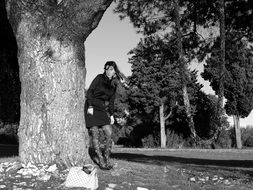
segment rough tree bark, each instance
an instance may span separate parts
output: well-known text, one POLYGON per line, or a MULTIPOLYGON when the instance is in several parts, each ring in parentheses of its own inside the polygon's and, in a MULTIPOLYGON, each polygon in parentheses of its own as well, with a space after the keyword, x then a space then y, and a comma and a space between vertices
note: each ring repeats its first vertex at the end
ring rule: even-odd
POLYGON ((6 0, 6 10, 18 44, 18 58, 20 71, 21 91, 21 113, 19 129, 18 133, 19 137, 19 155, 22 162, 43 163, 57 162, 69 166, 76 165, 80 165, 90 161, 88 153, 88 133, 85 127, 84 111, 85 93, 85 79, 86 75, 84 51, 84 41, 88 36, 97 26, 105 11, 113 0, 14 0, 6 0))
POLYGON ((184 53, 182 43, 182 35, 180 23, 179 1, 178 0, 174 0, 174 7, 175 19, 175 23, 177 38, 177 45, 179 57, 178 61, 182 78, 182 91, 184 104, 188 121, 190 130, 191 132, 192 138, 196 141, 197 136, 194 124, 193 117, 191 112, 191 108, 190 104, 189 97, 187 90, 187 77, 188 73, 187 72, 187 68, 184 57, 184 53))

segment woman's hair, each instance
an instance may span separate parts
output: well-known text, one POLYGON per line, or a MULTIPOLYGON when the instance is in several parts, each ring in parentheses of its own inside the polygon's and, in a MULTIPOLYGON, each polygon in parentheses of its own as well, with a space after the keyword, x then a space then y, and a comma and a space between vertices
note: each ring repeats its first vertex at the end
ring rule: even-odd
POLYGON ((104 66, 104 70, 106 70, 111 66, 114 68, 116 76, 118 80, 123 80, 122 74, 121 73, 118 68, 116 63, 113 61, 107 61, 104 66))

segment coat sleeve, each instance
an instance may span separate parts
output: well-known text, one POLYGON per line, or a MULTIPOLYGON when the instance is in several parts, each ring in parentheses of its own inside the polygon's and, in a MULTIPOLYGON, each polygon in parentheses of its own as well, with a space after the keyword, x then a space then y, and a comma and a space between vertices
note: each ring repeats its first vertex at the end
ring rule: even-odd
POLYGON ((114 115, 114 105, 116 94, 116 89, 115 89, 113 94, 109 100, 109 111, 108 109, 110 116, 114 115))
POLYGON ((93 106, 92 103, 94 101, 92 101, 94 97, 94 91, 96 87, 99 83, 100 77, 101 76, 97 75, 90 85, 89 89, 88 89, 86 97, 87 97, 87 102, 88 106, 93 106))

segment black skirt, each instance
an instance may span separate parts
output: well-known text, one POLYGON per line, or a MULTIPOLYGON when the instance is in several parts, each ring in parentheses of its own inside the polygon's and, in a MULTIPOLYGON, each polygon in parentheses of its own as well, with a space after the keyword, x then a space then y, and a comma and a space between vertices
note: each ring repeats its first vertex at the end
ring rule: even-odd
POLYGON ((85 104, 85 108, 84 110, 85 114, 86 128, 91 128, 92 126, 96 126, 100 127, 106 125, 110 125, 110 117, 108 111, 108 102, 103 100, 100 100, 96 99, 95 104, 93 102, 93 115, 87 113, 88 108, 87 104, 87 100, 85 104))

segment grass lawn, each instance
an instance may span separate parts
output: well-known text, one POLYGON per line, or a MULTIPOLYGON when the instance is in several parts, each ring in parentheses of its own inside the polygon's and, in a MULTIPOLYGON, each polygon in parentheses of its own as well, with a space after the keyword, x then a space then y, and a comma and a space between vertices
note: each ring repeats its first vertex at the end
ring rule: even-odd
MULTIPOLYGON (((204 189, 209 190, 213 189, 214 190, 229 189, 236 190, 248 190, 253 189, 253 162, 249 159, 251 153, 244 154, 236 153, 239 157, 234 157, 229 153, 226 154, 232 158, 231 160, 227 156, 225 160, 224 152, 220 151, 215 152, 212 155, 207 149, 206 153, 197 150, 193 150, 189 154, 185 151, 180 154, 180 151, 169 151, 164 150, 163 153, 151 150, 133 150, 114 150, 112 155, 115 166, 113 170, 109 171, 103 171, 98 169, 99 190, 103 190, 109 187, 113 189, 135 190, 139 187, 157 190, 168 190, 172 189, 191 190, 200 190, 204 189), (245 160, 241 155, 244 155, 245 160), (210 155, 208 158, 205 156, 210 155)), ((0 180, 0 190, 2 185, 6 185, 4 189, 50 189, 68 189, 61 186, 67 174, 59 172, 59 175, 52 175, 49 181, 40 181, 33 177, 29 178, 19 177, 15 174, 11 175, 0 174, 0 180)), ((14 156, 10 157, 0 158, 0 163, 5 162, 13 162, 19 158, 14 156)))

